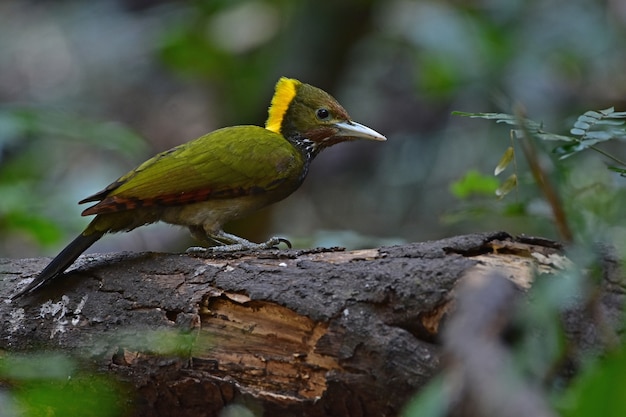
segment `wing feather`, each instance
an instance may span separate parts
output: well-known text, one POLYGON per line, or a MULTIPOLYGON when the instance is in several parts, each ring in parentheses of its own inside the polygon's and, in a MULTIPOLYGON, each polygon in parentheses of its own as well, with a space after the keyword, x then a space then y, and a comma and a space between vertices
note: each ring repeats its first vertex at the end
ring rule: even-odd
POLYGON ((84 211, 82 215, 116 212, 135 208, 139 206, 160 205, 174 205, 225 197, 270 191, 284 182, 298 176, 304 167, 304 160, 291 144, 280 135, 258 126, 237 126, 217 130, 190 142, 161 153, 148 160, 132 171, 121 177, 106 188, 80 202, 101 201, 84 211))

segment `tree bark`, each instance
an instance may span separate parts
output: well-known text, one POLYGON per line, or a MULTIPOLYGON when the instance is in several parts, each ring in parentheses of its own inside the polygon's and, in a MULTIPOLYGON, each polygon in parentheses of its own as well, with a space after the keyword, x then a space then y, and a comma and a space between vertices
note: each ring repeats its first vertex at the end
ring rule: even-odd
MULTIPOLYGON (((516 238, 501 232, 453 237, 437 241, 346 252, 338 248, 309 250, 277 250, 201 256, 155 253, 93 255, 80 257, 78 267, 32 295, 0 304, 3 324, 0 334, 0 348, 6 351, 59 350, 79 356, 100 371, 111 374, 133 387, 132 416, 218 416, 226 408, 243 407, 265 416, 397 416, 405 404, 441 366, 440 328, 454 305, 457 284, 466 276, 486 273, 494 269, 523 289, 529 288, 534 276, 551 275, 571 265, 558 244, 544 239, 516 238)), ((6 299, 45 266, 47 259, 4 260, 0 260, 0 297, 6 299)))

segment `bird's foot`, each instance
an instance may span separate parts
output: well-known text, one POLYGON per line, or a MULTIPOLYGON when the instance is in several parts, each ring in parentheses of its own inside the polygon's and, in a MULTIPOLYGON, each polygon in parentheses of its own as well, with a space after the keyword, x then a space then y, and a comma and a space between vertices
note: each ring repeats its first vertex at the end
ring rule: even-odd
POLYGON ((228 242, 218 246, 204 247, 191 247, 186 250, 186 253, 192 254, 203 253, 219 253, 253 250, 261 250, 274 248, 281 243, 285 243, 290 250, 292 247, 291 242, 286 239, 278 237, 273 237, 265 242, 259 243, 255 243, 231 234, 224 233, 213 237, 216 240, 222 242, 228 242))

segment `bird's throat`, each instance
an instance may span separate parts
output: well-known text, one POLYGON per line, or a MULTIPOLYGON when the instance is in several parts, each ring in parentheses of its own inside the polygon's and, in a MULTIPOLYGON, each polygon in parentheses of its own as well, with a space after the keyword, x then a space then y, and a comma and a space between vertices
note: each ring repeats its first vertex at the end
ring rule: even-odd
POLYGON ((317 155, 321 151, 322 147, 319 146, 319 143, 304 137, 300 135, 295 135, 287 138, 287 140, 300 152, 303 157, 306 165, 307 169, 310 163, 317 155))

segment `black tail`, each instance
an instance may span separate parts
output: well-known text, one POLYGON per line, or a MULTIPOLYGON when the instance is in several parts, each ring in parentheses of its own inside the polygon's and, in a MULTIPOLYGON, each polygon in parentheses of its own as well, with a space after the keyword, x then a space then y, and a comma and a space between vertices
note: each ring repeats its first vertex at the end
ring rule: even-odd
POLYGON ((103 235, 99 233, 92 233, 88 235, 81 234, 76 238, 60 252, 32 282, 19 292, 10 298, 15 299, 27 293, 30 293, 43 284, 55 278, 63 273, 83 252, 97 241, 103 235))

